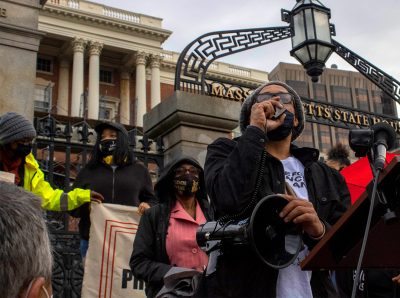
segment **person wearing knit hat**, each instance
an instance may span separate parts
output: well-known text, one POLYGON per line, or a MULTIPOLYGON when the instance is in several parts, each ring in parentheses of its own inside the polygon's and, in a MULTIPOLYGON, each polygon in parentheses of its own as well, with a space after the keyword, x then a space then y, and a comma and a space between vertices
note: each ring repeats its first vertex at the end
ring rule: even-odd
POLYGON ((77 188, 65 194, 61 189, 53 189, 49 183, 45 179, 43 172, 40 170, 39 165, 31 151, 32 147, 32 141, 36 136, 36 132, 31 122, 21 115, 14 112, 8 112, 0 117, 0 180, 5 180, 12 182, 37 195, 42 199, 42 208, 47 210, 56 211, 64 211, 76 209, 83 204, 92 201, 99 202, 103 201, 103 197, 99 194, 93 191, 81 189, 77 188))
POLYGON ((32 124, 26 119, 21 115, 14 112, 9 112, 0 117, 0 145, 5 145, 16 141, 23 140, 31 140, 36 137, 36 132, 32 124))
MULTIPOLYGON (((250 217, 257 202, 269 195, 280 194, 287 202, 277 215, 285 223, 295 224, 303 233, 303 245, 294 262, 283 268, 273 268, 268 266, 262 256, 253 249, 253 243, 241 245, 224 243, 221 249, 222 253, 209 271, 214 273, 206 278, 202 287, 207 297, 277 297, 334 297, 336 293, 328 271, 302 271, 299 265, 308 253, 347 209, 350 202, 350 195, 343 177, 337 172, 318 160, 319 152, 313 148, 300 148, 291 143, 300 136, 304 128, 305 119, 301 99, 293 88, 282 82, 274 81, 262 85, 246 98, 242 107, 239 120, 242 135, 234 140, 223 138, 218 139, 208 146, 205 164, 205 177, 208 194, 217 214, 224 217, 224 221, 229 223, 230 219, 245 220, 250 217)), ((280 248, 271 248, 271 252, 277 250, 275 257, 286 254, 284 246, 280 248)))
POLYGON ((256 103, 259 97, 260 93, 265 87, 275 85, 280 86, 287 90, 286 92, 290 94, 294 109, 294 113, 298 121, 298 125, 292 129, 292 136, 291 140, 293 141, 299 137, 304 129, 305 116, 303 106, 300 97, 295 90, 285 83, 278 81, 272 81, 263 85, 258 88, 246 98, 243 104, 241 111, 239 120, 241 133, 243 133, 249 124, 251 111, 252 106, 256 103))

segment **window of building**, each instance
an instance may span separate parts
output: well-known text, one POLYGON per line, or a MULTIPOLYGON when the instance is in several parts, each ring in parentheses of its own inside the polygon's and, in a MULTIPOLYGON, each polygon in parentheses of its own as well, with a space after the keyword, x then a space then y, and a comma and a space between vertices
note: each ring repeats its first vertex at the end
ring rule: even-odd
POLYGON ((317 132, 319 143, 319 147, 320 151, 322 151, 326 153, 332 146, 332 143, 330 131, 330 127, 326 125, 321 125, 320 123, 317 127, 317 132))
POLYGON ((323 101, 327 101, 326 88, 324 84, 316 83, 314 83, 313 86, 314 99, 316 100, 323 101))
POLYGON ((52 93, 53 85, 54 84, 50 83, 48 85, 44 85, 36 84, 35 88, 34 101, 34 110, 36 111, 45 112, 49 112, 51 108, 52 102, 52 93))
POLYGON ((355 90, 357 102, 358 108, 365 111, 369 111, 368 98, 368 93, 366 89, 362 89, 356 88, 355 90))
POLYGON ((307 82, 301 81, 287 80, 286 83, 291 87, 302 97, 309 98, 308 86, 307 82))
POLYGON ((112 70, 100 69, 99 81, 103 83, 113 84, 113 72, 112 70))
POLYGON ((111 107, 107 107, 107 105, 103 104, 104 105, 100 105, 99 110, 99 120, 105 120, 112 121, 113 117, 113 109, 111 107))
POLYGON ((336 127, 334 128, 335 132, 336 142, 338 143, 342 143, 342 144, 347 146, 349 145, 348 141, 349 135, 349 130, 341 128, 336 127))
POLYGON ((301 135, 296 139, 296 143, 298 146, 305 147, 315 147, 314 143, 313 134, 313 128, 312 123, 308 122, 305 122, 305 126, 303 131, 301 135))
POLYGON ((349 148, 349 157, 351 160, 355 158, 355 156, 354 152, 350 149, 349 142, 349 132, 351 132, 347 129, 336 127, 334 127, 334 129, 336 140, 336 144, 339 143, 343 144, 348 150, 349 148))
POLYGON ((397 117, 394 100, 389 96, 386 93, 382 92, 382 98, 381 96, 382 102, 383 115, 384 114, 390 116, 392 116, 397 117))
POLYGON ((331 86, 331 92, 332 98, 334 103, 344 105, 350 107, 352 107, 352 103, 351 90, 350 88, 342 86, 331 86))
POLYGON ((118 120, 117 118, 118 114, 119 100, 120 99, 107 96, 101 96, 100 100, 99 109, 99 120, 114 121, 118 120))
POLYGON ((381 97, 382 93, 380 90, 372 90, 372 99, 374 107, 374 112, 378 113, 382 113, 383 109, 381 97))
POLYGON ((37 71, 51 73, 53 72, 53 63, 52 59, 48 58, 38 57, 37 60, 37 68, 36 66, 37 71))

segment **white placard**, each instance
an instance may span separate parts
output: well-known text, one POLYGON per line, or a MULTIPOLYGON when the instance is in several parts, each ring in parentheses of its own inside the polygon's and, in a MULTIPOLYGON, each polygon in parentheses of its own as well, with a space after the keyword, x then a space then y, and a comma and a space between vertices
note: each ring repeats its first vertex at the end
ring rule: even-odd
POLYGON ((3 171, 0 171, 0 181, 8 182, 11 183, 15 183, 15 174, 3 171))

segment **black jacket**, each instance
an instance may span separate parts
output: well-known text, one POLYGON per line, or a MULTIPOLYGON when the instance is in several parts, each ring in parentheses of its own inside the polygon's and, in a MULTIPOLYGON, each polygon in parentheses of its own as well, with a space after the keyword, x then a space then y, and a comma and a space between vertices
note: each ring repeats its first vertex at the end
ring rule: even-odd
MULTIPOLYGON (((108 203, 132 206, 137 206, 142 202, 147 202, 151 205, 157 204, 154 194, 151 179, 147 168, 142 163, 136 162, 128 162, 122 166, 111 166, 101 162, 91 167, 87 166, 79 172, 73 187, 77 187, 85 189, 90 189, 103 195, 104 199, 104 203, 108 203)), ((89 204, 84 204, 79 208, 71 212, 71 215, 81 218, 79 224, 79 229, 81 237, 86 240, 89 240, 90 220, 90 213, 89 204)))
MULTIPOLYGON (((208 146, 205 168, 206 185, 211 201, 215 206, 219 216, 227 214, 237 214, 249 204, 256 182, 256 177, 266 141, 264 133, 258 128, 249 126, 241 137, 236 140, 220 139, 208 146)), ((225 249, 224 254, 218 261, 216 273, 208 278, 206 287, 209 297, 275 297, 278 271, 262 264, 250 247, 243 246, 241 247, 225 249)), ((305 176, 310 202, 312 202, 320 218, 328 227, 336 222, 346 209, 350 202, 350 195, 343 178, 340 173, 319 162, 318 158, 319 154, 318 150, 309 148, 298 148, 292 145, 291 154, 302 162, 305 168, 305 176)), ((285 193, 285 182, 283 166, 280 161, 267 153, 263 176, 260 189, 256 198, 260 199, 267 195, 275 193, 285 193)), ((334 288, 328 277, 328 270, 327 271, 313 272, 311 283, 314 297, 327 297, 335 294, 334 288)), ((305 235, 304 241, 310 249, 317 243, 305 235)))
MULTIPOLYGON (((187 158, 182 158, 167 166, 160 178, 155 187, 156 195, 161 204, 148 209, 141 218, 139 226, 133 246, 133 251, 130 261, 130 265, 133 275, 137 278, 146 281, 146 293, 147 297, 154 297, 163 286, 163 277, 172 266, 171 265, 166 250, 166 239, 170 217, 170 212, 176 201, 173 189, 173 170, 184 162, 191 164, 199 168, 202 168, 195 159, 187 158)), ((204 175, 201 170, 199 183, 200 187, 196 194, 196 198, 207 220, 213 219, 213 213, 208 201, 205 190, 204 175)))

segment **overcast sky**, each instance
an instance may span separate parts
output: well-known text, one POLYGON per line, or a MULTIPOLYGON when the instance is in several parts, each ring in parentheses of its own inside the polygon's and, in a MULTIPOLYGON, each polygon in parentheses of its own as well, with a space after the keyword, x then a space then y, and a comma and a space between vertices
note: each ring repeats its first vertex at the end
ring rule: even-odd
MULTIPOLYGON (((213 31, 281 26, 287 26, 281 19, 280 12, 281 8, 291 10, 295 4, 296 0, 205 0, 201 1, 181 0, 147 0, 143 1, 133 0, 92 0, 92 1, 135 12, 162 18, 163 22, 163 28, 174 32, 162 46, 166 50, 181 52, 187 44, 202 34, 213 31)), ((331 23, 335 24, 337 34, 335 39, 382 70, 400 80, 400 25, 399 20, 400 0, 322 0, 323 5, 331 9, 331 23)), ((289 54, 291 47, 290 38, 275 43, 217 60, 266 71, 270 71, 280 62, 297 62, 289 54)), ((330 66, 333 62, 341 69, 355 70, 349 64, 336 54, 332 54, 326 65, 330 66)))

